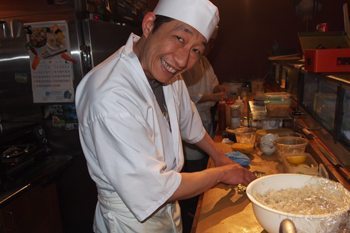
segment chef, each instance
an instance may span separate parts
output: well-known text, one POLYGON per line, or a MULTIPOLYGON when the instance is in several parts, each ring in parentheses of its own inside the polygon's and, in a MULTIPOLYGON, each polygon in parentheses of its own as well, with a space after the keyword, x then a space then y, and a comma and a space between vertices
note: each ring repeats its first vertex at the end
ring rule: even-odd
POLYGON ((253 174, 227 158, 224 153, 216 149, 212 140, 203 127, 198 113, 188 94, 184 81, 178 78, 180 73, 192 67, 203 54, 207 41, 219 20, 217 8, 208 0, 160 0, 155 9, 144 16, 142 23, 142 37, 131 34, 125 45, 86 75, 77 87, 76 100, 80 139, 90 174, 97 186, 98 197, 93 228, 95 232, 118 232, 153 233, 182 232, 180 212, 177 200, 193 197, 221 182, 228 184, 248 183, 255 178, 253 174), (216 167, 193 173, 180 173, 184 160, 181 139, 198 146, 211 156, 216 167))

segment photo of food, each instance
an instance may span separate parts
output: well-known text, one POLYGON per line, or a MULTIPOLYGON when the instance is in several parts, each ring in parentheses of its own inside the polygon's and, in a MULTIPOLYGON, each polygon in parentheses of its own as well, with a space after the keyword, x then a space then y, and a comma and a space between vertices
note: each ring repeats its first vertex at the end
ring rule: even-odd
POLYGON ((55 51, 60 49, 64 49, 65 45, 65 36, 61 29, 56 25, 51 26, 53 27, 48 28, 48 30, 46 34, 47 40, 47 45, 50 50, 55 51))
POLYGON ((72 57, 67 52, 67 38, 64 32, 65 32, 61 25, 55 23, 51 25, 44 25, 36 26, 35 24, 29 25, 25 28, 27 35, 27 42, 26 46, 28 50, 32 53, 33 57, 31 67, 34 71, 38 67, 42 59, 47 59, 61 55, 60 58, 71 63, 75 63, 72 57))
POLYGON ((30 45, 35 48, 40 48, 46 45, 47 41, 47 32, 46 28, 37 28, 33 29, 28 29, 31 31, 28 31, 29 37, 30 45))

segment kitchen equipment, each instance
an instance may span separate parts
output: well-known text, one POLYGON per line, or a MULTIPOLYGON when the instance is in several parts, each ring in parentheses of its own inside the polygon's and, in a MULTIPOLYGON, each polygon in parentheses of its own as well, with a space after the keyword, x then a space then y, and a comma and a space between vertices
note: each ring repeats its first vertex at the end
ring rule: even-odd
POLYGON ((343 32, 312 32, 310 33, 304 32, 299 34, 299 40, 304 53, 304 70, 311 72, 350 72, 350 42, 348 36, 343 32))
POLYGON ((304 67, 305 70, 311 72, 350 72, 350 48, 341 48, 339 49, 308 49, 304 51, 305 66, 304 67))
POLYGON ((6 135, 1 135, 0 154, 0 190, 9 190, 22 182, 27 178, 22 176, 23 173, 32 169, 37 162, 44 159, 48 156, 50 151, 44 130, 41 125, 33 125, 35 126, 25 127, 18 129, 14 132, 8 131, 6 135))
MULTIPOLYGON (((341 232, 347 232, 350 228, 349 218, 350 202, 350 192, 344 188, 341 184, 324 178, 313 176, 298 174, 276 174, 262 177, 255 180, 248 185, 246 192, 248 197, 252 203, 255 216, 258 221, 267 232, 272 233, 278 233, 280 224, 284 219, 288 218, 294 223, 298 233, 318 233, 341 232), (314 205, 324 205, 325 199, 319 203, 315 200, 322 198, 334 197, 333 201, 338 201, 337 206, 333 211, 326 208, 323 214, 296 214, 275 209, 262 203, 259 195, 267 195, 271 191, 279 192, 282 189, 294 189, 299 190, 300 196, 291 196, 287 199, 281 199, 281 202, 293 203, 293 207, 298 207, 300 202, 300 208, 302 208, 304 203, 302 198, 305 196, 311 199, 311 208, 314 205), (317 193, 315 197, 309 195, 308 191, 302 192, 309 189, 305 185, 319 188, 324 191, 317 193)), ((309 209, 295 209, 302 212, 309 211, 309 209)), ((271 195, 271 200, 275 200, 271 195)))
POLYGON ((280 157, 281 158, 285 156, 287 154, 297 154, 304 153, 307 145, 308 144, 308 140, 304 138, 300 137, 290 136, 286 136, 284 137, 280 137, 274 141, 277 149, 278 154, 280 157))

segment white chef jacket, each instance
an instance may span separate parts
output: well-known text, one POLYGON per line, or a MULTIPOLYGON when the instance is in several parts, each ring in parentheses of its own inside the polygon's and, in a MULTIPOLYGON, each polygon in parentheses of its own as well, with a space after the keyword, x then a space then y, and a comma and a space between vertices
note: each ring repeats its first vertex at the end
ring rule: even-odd
MULTIPOLYGON (((141 225, 148 222, 153 218, 162 218, 169 226, 169 221, 164 219, 168 216, 177 212, 176 207, 165 204, 181 183, 181 176, 179 172, 182 168, 184 160, 181 139, 191 143, 196 143, 204 137, 205 131, 196 108, 191 101, 185 84, 181 78, 163 87, 171 126, 171 131, 167 121, 164 117, 138 59, 133 50, 133 44, 140 38, 132 33, 126 44, 102 63, 97 66, 85 76, 78 86, 76 93, 76 105, 79 124, 80 139, 91 177, 95 181, 99 195, 99 199, 95 214, 95 232, 151 232, 141 225), (119 230, 111 231, 121 225, 127 225, 119 230), (133 228, 135 224, 135 217, 140 225, 133 228)), ((178 225, 168 230, 162 226, 152 226, 152 232, 180 232, 177 219, 172 224, 178 225)), ((158 219, 156 222, 163 222, 158 219)))

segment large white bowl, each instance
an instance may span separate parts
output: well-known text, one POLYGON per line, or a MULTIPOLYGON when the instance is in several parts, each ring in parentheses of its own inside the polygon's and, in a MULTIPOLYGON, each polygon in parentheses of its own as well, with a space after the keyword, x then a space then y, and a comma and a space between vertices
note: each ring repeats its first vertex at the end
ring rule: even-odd
MULTIPOLYGON (((342 210, 328 214, 318 215, 304 215, 287 213, 273 209, 259 202, 255 197, 256 194, 263 194, 271 190, 277 190, 289 188, 300 188, 308 184, 314 184, 325 183, 330 189, 335 188, 344 192, 344 195, 346 199, 350 200, 350 192, 338 183, 324 178, 300 174, 286 174, 268 175, 255 180, 248 185, 246 192, 248 197, 251 201, 253 206, 253 210, 257 220, 268 233, 278 233, 280 224, 284 219, 288 219, 292 220, 296 227, 298 233, 334 233, 339 232, 338 229, 349 228, 350 226, 350 202, 347 202, 342 210)), ((350 229, 346 229, 349 231, 340 231, 343 232, 350 232, 350 229)))

